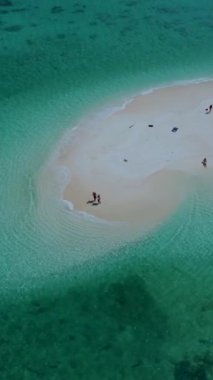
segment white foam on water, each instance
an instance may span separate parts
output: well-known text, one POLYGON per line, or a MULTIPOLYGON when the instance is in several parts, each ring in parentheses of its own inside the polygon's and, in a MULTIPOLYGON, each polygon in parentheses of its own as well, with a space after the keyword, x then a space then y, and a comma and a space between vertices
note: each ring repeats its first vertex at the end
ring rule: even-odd
POLYGON ((63 152, 73 141, 75 134, 79 127, 79 125, 75 125, 75 126, 70 128, 64 132, 52 153, 49 158, 48 162, 51 163, 56 162, 60 157, 63 153, 63 152))
POLYGON ((96 118, 101 120, 106 118, 116 113, 125 109, 128 105, 134 101, 134 97, 131 97, 123 102, 122 104, 117 106, 113 106, 105 108, 99 112, 98 113, 96 116, 96 118))
POLYGON ((184 80, 178 80, 167 83, 167 82, 162 84, 142 91, 137 94, 140 95, 147 95, 152 93, 155 91, 160 89, 173 87, 180 86, 187 86, 191 84, 198 84, 204 82, 208 82, 213 80, 212 78, 196 78, 198 79, 184 80))
POLYGON ((64 205, 65 210, 69 211, 73 211, 74 209, 74 204, 73 206, 72 202, 68 201, 69 200, 62 199, 63 207, 64 205))
POLYGON ((84 211, 76 210, 75 211, 75 215, 80 217, 81 220, 85 220, 97 223, 98 221, 98 223, 107 224, 113 224, 108 221, 97 217, 84 211))
MULTIPOLYGON (((55 170, 56 178, 56 182, 58 185, 59 190, 59 194, 60 200, 64 201, 63 197, 64 191, 68 184, 71 183, 72 178, 72 174, 71 170, 68 166, 62 165, 56 165, 55 170)), ((72 207, 71 209, 73 209, 73 204, 72 207)))

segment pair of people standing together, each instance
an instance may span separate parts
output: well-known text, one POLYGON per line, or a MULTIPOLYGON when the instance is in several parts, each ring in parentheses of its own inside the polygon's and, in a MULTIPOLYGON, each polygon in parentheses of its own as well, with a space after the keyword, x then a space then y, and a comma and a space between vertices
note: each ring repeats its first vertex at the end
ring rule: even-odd
POLYGON ((94 202, 95 204, 96 200, 99 205, 101 203, 101 199, 100 194, 98 194, 95 192, 92 193, 94 202))

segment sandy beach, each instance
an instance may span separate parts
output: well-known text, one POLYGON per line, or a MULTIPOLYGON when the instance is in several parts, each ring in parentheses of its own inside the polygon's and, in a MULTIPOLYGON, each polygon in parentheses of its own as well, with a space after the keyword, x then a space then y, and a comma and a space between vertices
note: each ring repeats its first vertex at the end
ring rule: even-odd
POLYGON ((206 110, 213 101, 213 81, 208 81, 161 88, 134 97, 126 106, 110 115, 102 113, 84 119, 73 133, 70 142, 62 147, 58 159, 58 164, 69 167, 71 174, 71 179, 64 191, 63 198, 71 202, 76 210, 83 211, 109 221, 141 221, 149 223, 158 222, 174 211, 190 192, 191 180, 194 176, 210 173, 213 165, 213 111, 206 115, 206 110), (94 205, 86 202, 92 199, 93 190, 101 195, 101 205, 94 205), (202 167, 201 160, 207 157, 207 168, 202 167))

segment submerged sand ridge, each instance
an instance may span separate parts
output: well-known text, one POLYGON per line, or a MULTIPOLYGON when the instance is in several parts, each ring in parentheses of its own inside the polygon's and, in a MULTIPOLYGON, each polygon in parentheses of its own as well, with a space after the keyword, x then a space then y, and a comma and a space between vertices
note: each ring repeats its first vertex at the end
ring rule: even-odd
POLYGON ((113 114, 88 120, 88 125, 86 118, 73 134, 73 140, 62 149, 58 159, 59 164, 70 168, 71 174, 71 179, 64 191, 63 197, 74 205, 74 209, 86 212, 107 220, 153 223, 161 220, 172 212, 189 193, 191 184, 191 178, 196 175, 202 175, 203 170, 207 170, 213 165, 213 111, 205 115, 205 108, 213 103, 213 81, 187 84, 157 89, 149 93, 137 96, 122 109, 115 112, 113 114), (92 191, 100 192, 102 201, 100 205, 94 206, 87 202, 91 197, 92 191), (207 169, 202 168, 201 162, 204 157, 207 157, 207 169), (172 128, 179 128, 173 133, 172 128))

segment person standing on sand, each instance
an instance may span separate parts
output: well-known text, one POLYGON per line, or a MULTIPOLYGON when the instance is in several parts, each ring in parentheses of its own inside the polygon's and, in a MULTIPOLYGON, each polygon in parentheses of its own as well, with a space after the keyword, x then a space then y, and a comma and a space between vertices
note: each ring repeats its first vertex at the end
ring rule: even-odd
POLYGON ((99 193, 97 196, 97 201, 99 205, 101 202, 101 198, 99 193))
POLYGON ((94 202, 96 202, 97 196, 96 192, 94 192, 92 193, 94 202))

